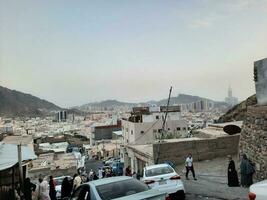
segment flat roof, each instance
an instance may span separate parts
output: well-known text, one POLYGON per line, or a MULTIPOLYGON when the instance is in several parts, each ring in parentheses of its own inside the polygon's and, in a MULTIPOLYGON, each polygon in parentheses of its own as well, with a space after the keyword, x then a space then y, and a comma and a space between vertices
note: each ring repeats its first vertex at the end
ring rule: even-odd
POLYGON ((3 143, 10 144, 19 144, 21 143, 23 145, 27 145, 33 143, 33 137, 30 135, 26 135, 28 136, 6 136, 2 141, 3 143))
POLYGON ((153 145, 151 144, 146 144, 144 145, 131 145, 131 146, 129 145, 128 147, 134 150, 136 150, 141 153, 145 154, 151 157, 153 157, 153 145))

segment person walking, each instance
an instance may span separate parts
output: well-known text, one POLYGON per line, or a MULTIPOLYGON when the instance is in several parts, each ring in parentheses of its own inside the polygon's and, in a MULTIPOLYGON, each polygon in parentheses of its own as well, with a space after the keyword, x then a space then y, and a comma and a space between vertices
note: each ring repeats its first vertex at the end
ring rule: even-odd
POLYGON ((193 163, 193 158, 191 154, 188 154, 188 158, 187 156, 185 163, 186 171, 186 179, 189 180, 188 175, 189 171, 191 171, 193 176, 194 180, 197 180, 195 176, 195 173, 193 163))
POLYGON ((248 187, 253 184, 253 174, 255 173, 255 169, 254 169, 253 165, 249 159, 248 159, 246 154, 243 154, 242 159, 240 166, 241 178, 241 186, 244 187, 248 187))
POLYGON ((239 186, 239 184, 237 172, 235 166, 235 164, 233 160, 231 155, 226 156, 228 157, 229 164, 228 165, 228 170, 227 174, 228 178, 228 186, 231 187, 235 187, 239 186))
POLYGON ((30 179, 31 178, 26 178, 24 184, 24 194, 25 200, 32 200, 32 194, 35 190, 36 189, 36 185, 31 182, 30 179))
POLYGON ((71 196, 71 192, 72 188, 70 183, 68 179, 68 177, 65 177, 62 182, 61 189, 61 199, 67 198, 66 199, 70 197, 71 196))
POLYGON ((76 188, 80 186, 82 182, 81 177, 77 174, 74 175, 73 186, 73 193, 76 189, 76 188))
POLYGON ((99 167, 98 173, 98 177, 99 179, 103 178, 103 170, 100 168, 99 167))
POLYGON ((39 180, 38 178, 39 182, 38 188, 37 199, 40 200, 51 200, 49 194, 49 186, 47 181, 40 176, 39 175, 39 180))
POLYGON ((56 200, 56 192, 55 187, 56 183, 55 185, 55 179, 54 181, 53 176, 48 177, 50 178, 49 183, 49 195, 51 200, 56 200))
POLYGON ((128 176, 132 176, 131 167, 132 166, 128 166, 125 171, 125 175, 128 176))
POLYGON ((92 169, 91 169, 89 173, 89 181, 92 181, 94 176, 94 173, 92 169))

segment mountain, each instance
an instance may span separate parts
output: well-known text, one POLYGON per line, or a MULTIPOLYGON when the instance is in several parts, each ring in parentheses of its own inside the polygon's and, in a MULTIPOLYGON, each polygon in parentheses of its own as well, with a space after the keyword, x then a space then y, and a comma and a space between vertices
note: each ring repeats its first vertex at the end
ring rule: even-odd
POLYGON ((61 109, 60 107, 54 104, 47 101, 31 95, 30 94, 26 94, 15 90, 11 90, 7 88, 0 86, 0 115, 5 116, 11 117, 16 116, 33 116, 31 117, 37 116, 41 116, 45 114, 47 112, 61 109))
POLYGON ((243 121, 245 119, 247 111, 247 107, 250 106, 257 104, 257 102, 256 95, 252 95, 244 101, 242 102, 230 109, 222 116, 218 119, 218 123, 221 123, 233 121, 243 121))
POLYGON ((122 102, 115 100, 104 100, 106 101, 96 102, 90 103, 82 105, 83 106, 78 107, 78 109, 83 110, 87 110, 91 107, 106 108, 122 107, 123 106, 130 107, 137 106, 137 104, 135 103, 130 103, 122 102))
MULTIPOLYGON (((129 108, 136 106, 145 106, 153 104, 160 106, 161 105, 166 105, 167 103, 167 99, 163 99, 158 101, 153 100, 146 102, 134 103, 122 102, 115 100, 107 100, 99 102, 88 103, 76 108, 82 110, 90 110, 90 108, 102 108, 111 109, 117 107, 131 107, 129 108)), ((170 105, 179 104, 185 104, 194 102, 202 100, 208 100, 214 102, 216 107, 225 106, 227 105, 223 102, 219 102, 211 100, 206 98, 184 94, 180 94, 176 97, 171 97, 170 100, 170 105)))

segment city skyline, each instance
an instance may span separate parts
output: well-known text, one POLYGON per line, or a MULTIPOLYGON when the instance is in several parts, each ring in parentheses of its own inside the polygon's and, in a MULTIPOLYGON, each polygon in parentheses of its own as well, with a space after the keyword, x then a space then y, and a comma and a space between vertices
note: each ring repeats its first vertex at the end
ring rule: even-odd
POLYGON ((170 2, 154 1, 139 2, 133 1, 94 2, 88 1, 71 2, 61 1, 10 1, 0 0, 0 85, 5 87, 34 95, 63 107, 81 105, 86 103, 110 99, 115 99, 126 102, 142 102, 167 98, 169 87, 173 86, 173 96, 183 93, 204 97, 222 102, 227 95, 227 90, 230 84, 233 90, 233 95, 241 101, 255 93, 253 78, 253 62, 267 57, 267 0, 251 1, 252 0, 219 1, 204 0, 198 1, 168 1, 170 2))

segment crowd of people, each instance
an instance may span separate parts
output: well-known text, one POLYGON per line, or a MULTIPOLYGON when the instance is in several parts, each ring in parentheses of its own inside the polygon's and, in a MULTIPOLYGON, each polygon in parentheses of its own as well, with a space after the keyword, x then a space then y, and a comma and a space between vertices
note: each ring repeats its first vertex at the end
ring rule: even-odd
MULTIPOLYGON (((68 199, 71 195, 73 191, 83 183, 86 182, 109 177, 115 176, 114 172, 113 172, 111 167, 105 166, 103 168, 99 168, 97 173, 91 169, 87 174, 85 169, 79 170, 78 169, 78 173, 73 176, 73 178, 64 177, 61 186, 61 199, 68 199)), ((56 184, 55 180, 52 176, 46 177, 42 177, 40 174, 38 181, 39 182, 37 185, 31 182, 30 178, 26 178, 24 182, 24 186, 23 199, 28 200, 32 200, 36 199, 41 200, 56 200, 56 184)), ((253 184, 253 175, 255 171, 253 163, 248 159, 246 154, 243 154, 242 159, 240 165, 240 172, 241 178, 239 183, 238 174, 236 169, 234 161, 230 155, 228 157, 228 168, 227 172, 228 184, 229 187, 237 187, 241 186, 244 187, 248 187, 253 184)), ((189 180, 188 175, 191 170, 194 180, 198 180, 196 178, 193 162, 193 158, 191 154, 189 154, 185 161, 185 171, 186 179, 189 180)), ((137 174, 133 172, 130 166, 127 166, 125 172, 125 176, 131 176, 136 178, 137 174)))
MULTIPOLYGON (((98 174, 91 169, 87 174, 85 169, 79 169, 77 174, 74 174, 73 178, 68 178, 68 176, 64 177, 64 178, 61 185, 61 199, 68 199, 75 190, 75 189, 79 187, 82 183, 99 179, 115 176, 115 175, 111 167, 106 166, 98 169, 98 174)), ((46 177, 42 177, 40 174, 38 180, 39 184, 35 184, 31 182, 30 178, 26 178, 24 182, 24 188, 23 197, 19 199, 32 200, 55 200, 57 199, 56 194, 56 182, 53 176, 46 177)))

